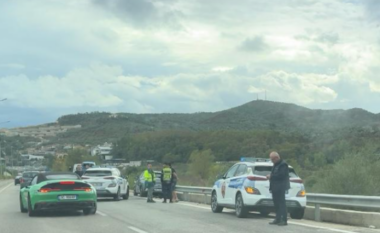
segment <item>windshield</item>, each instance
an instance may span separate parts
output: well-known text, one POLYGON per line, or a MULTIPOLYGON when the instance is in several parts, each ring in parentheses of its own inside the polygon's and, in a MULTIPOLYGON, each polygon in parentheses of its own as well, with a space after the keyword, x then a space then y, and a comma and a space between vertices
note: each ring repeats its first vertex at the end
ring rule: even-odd
POLYGON ((36 174, 37 176, 38 172, 26 172, 28 173, 23 173, 22 176, 24 178, 33 178, 36 174))
POLYGON ((108 176, 112 176, 112 172, 107 170, 93 170, 91 171, 86 171, 84 175, 85 176, 99 177, 108 176))
MULTIPOLYGON (((271 174, 272 166, 252 166, 251 168, 253 172, 253 174, 260 176, 266 176, 270 174, 271 174)), ((298 176, 295 172, 293 168, 289 168, 289 177, 292 178, 298 178, 298 176)))

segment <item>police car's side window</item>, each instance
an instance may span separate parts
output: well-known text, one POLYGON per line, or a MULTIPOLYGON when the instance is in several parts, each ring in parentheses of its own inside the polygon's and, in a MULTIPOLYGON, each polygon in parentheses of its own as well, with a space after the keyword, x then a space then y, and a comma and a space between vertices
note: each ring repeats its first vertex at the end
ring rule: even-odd
POLYGON ((229 169, 226 175, 226 179, 233 177, 239 165, 236 165, 229 169))
POLYGON ((237 170, 235 176, 241 176, 247 174, 247 165, 243 164, 241 164, 237 170))

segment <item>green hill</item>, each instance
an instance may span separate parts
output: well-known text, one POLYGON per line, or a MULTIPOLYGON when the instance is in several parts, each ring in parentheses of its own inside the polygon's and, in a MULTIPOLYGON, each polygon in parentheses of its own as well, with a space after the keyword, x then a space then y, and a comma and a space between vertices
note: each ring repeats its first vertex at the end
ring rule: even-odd
POLYGON ((327 138, 333 138, 339 135, 346 134, 354 130, 379 131, 380 121, 380 115, 371 113, 362 109, 338 110, 314 110, 292 104, 258 100, 230 109, 218 112, 210 113, 176 114, 140 114, 122 113, 114 114, 102 112, 84 113, 63 116, 58 119, 59 125, 82 125, 81 129, 71 131, 59 135, 57 139, 62 142, 93 143, 98 143, 106 141, 115 141, 126 135, 147 132, 167 130, 204 131, 227 130, 240 130, 244 131, 255 130, 272 130, 290 133, 298 133, 312 138, 327 135, 331 135, 327 138))

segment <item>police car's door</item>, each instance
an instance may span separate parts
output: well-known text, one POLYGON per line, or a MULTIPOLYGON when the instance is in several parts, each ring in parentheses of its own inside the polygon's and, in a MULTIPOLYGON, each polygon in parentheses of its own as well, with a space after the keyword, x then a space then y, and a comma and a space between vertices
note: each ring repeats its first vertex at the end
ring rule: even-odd
POLYGON ((231 197, 229 196, 231 192, 229 187, 231 180, 234 176, 238 167, 239 167, 239 164, 236 164, 230 168, 226 174, 224 178, 225 178, 223 182, 222 180, 221 191, 222 197, 218 199, 220 200, 222 200, 218 202, 225 204, 231 204, 231 197))
POLYGON ((240 164, 237 168, 234 174, 230 179, 228 187, 226 188, 227 204, 231 205, 235 205, 235 199, 237 191, 242 188, 244 180, 245 180, 247 169, 247 165, 243 164, 240 164))

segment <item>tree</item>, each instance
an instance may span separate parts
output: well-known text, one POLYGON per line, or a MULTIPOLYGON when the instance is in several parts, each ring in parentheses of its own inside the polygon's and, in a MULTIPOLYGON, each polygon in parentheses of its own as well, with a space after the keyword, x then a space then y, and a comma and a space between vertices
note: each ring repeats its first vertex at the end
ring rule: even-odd
POLYGON ((207 179, 209 176, 210 168, 213 164, 214 160, 214 157, 211 150, 206 150, 198 151, 200 150, 196 150, 191 153, 189 160, 189 170, 190 174, 194 175, 194 177, 198 177, 203 180, 207 179))
POLYGON ((56 157, 54 161, 52 167, 52 171, 67 171, 67 168, 65 164, 65 160, 64 158, 60 158, 56 157))

